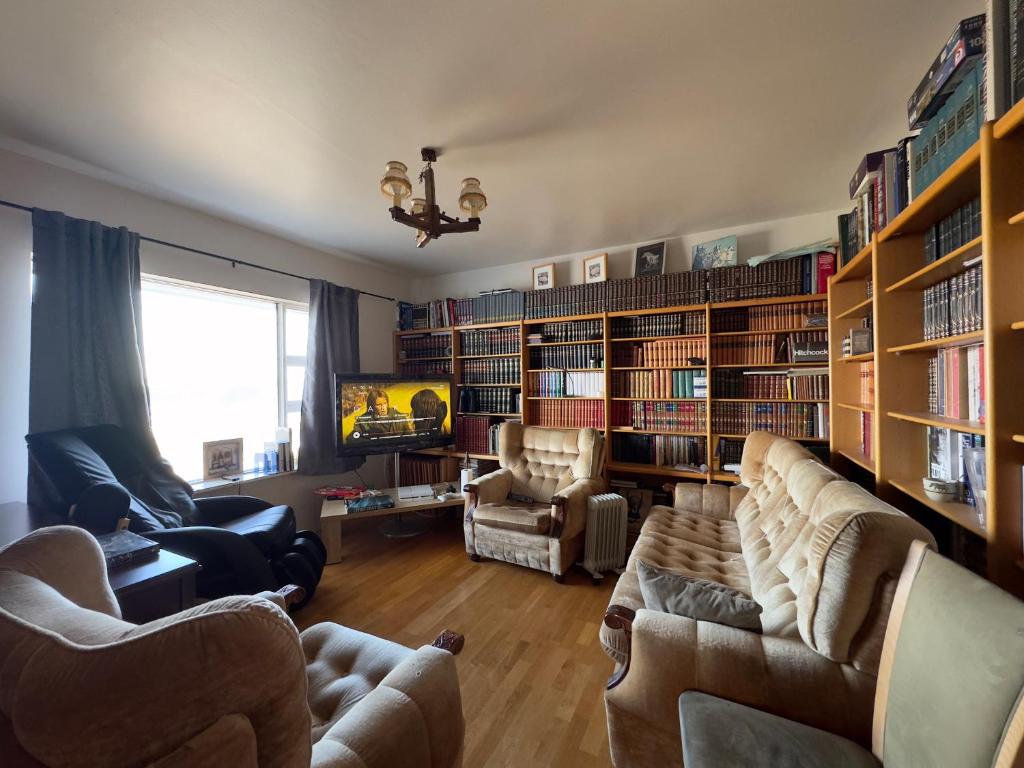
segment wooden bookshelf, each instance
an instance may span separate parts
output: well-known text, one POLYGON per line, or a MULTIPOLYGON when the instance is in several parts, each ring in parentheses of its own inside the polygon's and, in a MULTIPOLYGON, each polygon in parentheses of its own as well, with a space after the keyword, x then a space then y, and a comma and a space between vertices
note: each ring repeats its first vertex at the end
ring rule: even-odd
MULTIPOLYGON (((719 309, 737 309, 828 301, 828 294, 811 294, 658 308, 532 319, 516 323, 482 324, 450 328, 395 333, 396 371, 401 340, 406 336, 444 332, 452 334, 452 369, 458 392, 469 387, 520 387, 523 414, 491 413, 456 414, 479 415, 495 419, 520 418, 528 424, 537 422, 532 405, 559 400, 602 402, 608 458, 608 473, 708 482, 737 483, 739 478, 718 468, 716 454, 719 439, 742 440, 747 434, 717 434, 712 431, 712 407, 713 402, 830 405, 827 399, 746 398, 716 398, 711 388, 711 371, 716 368, 776 371, 781 374, 788 369, 827 367, 827 362, 732 364, 678 365, 664 366, 665 370, 705 370, 708 378, 708 395, 702 398, 612 396, 612 379, 614 372, 651 371, 651 366, 612 366, 615 348, 621 345, 663 341, 703 341, 706 356, 711 354, 712 337, 759 337, 806 332, 828 333, 827 327, 791 327, 772 330, 711 331, 711 311, 719 309), (702 472, 625 461, 615 455, 613 435, 629 435, 703 437, 710 470, 702 472), (613 404, 627 405, 635 402, 704 404, 704 429, 700 431, 649 429, 616 426, 613 421, 613 404), (611 331, 614 318, 702 313, 704 333, 642 334, 613 338, 611 331), (604 379, 604 390, 600 397, 544 397, 530 391, 533 373, 600 373, 604 379), (530 366, 530 350, 573 346, 602 345, 602 367, 592 368, 535 368, 530 366), (461 331, 519 327, 520 349, 519 353, 461 354, 461 331), (473 384, 464 382, 465 365, 471 361, 506 358, 519 356, 521 376, 516 383, 473 384), (545 323, 571 323, 596 320, 602 322, 602 338, 567 342, 555 341, 527 344, 527 336, 545 323)), ((808 445, 826 445, 830 438, 793 438, 808 445)), ((493 455, 471 453, 469 458, 494 459, 493 455)), ((445 455, 464 455, 450 450, 445 455)))
POLYGON ((979 141, 916 198, 829 282, 830 341, 834 349, 869 307, 873 321, 875 403, 859 403, 858 366, 832 365, 832 457, 837 468, 874 474, 877 495, 901 508, 940 519, 983 540, 988 578, 1018 595, 1024 595, 1024 571, 1016 564, 1022 560, 1022 466, 1024 462, 1024 411, 1019 402, 1024 373, 1024 333, 1024 299, 1020 288, 1024 283, 1024 184, 1024 102, 1020 102, 995 124, 984 124, 979 141), (974 506, 956 502, 937 502, 925 496, 921 480, 929 474, 927 433, 934 426, 984 438, 987 482, 987 519, 982 525, 974 506), (956 419, 928 413, 928 361, 939 349, 984 344, 985 422, 956 419), (983 330, 932 340, 921 340, 923 290, 968 269, 980 260, 982 266, 983 330), (932 263, 924 263, 924 236, 927 229, 968 201, 981 196, 982 235, 932 263), (866 457, 860 450, 859 420, 864 412, 872 416, 874 456, 866 457), (868 299, 864 287, 871 278, 875 294, 868 299))

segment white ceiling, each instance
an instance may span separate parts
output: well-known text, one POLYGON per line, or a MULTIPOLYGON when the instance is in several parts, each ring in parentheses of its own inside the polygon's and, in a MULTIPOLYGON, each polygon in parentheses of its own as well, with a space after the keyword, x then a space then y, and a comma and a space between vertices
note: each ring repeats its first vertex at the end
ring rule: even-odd
POLYGON ((172 199, 298 239, 423 273, 446 273, 844 207, 848 176, 864 151, 895 142, 905 130, 905 100, 957 20, 983 9, 981 0, 772 0, 566 1, 260 0, 0 0, 0 135, 82 161, 172 199), (437 170, 439 202, 454 214, 461 177, 478 176, 490 202, 480 233, 453 235, 416 250, 412 230, 391 222, 377 183, 387 160, 403 160, 416 173, 424 144, 443 148, 437 170))

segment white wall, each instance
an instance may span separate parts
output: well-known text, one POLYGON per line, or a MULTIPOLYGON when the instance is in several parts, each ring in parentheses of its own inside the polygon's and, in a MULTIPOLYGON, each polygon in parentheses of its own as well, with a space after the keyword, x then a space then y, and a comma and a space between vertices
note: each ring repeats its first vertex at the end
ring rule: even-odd
POLYGON ((583 252, 476 270, 468 263, 465 271, 420 279, 413 284, 414 300, 421 301, 441 297, 462 297, 475 295, 478 291, 493 288, 530 289, 532 279, 532 266, 555 262, 556 286, 583 283, 583 258, 602 252, 608 252, 609 278, 614 279, 631 277, 633 253, 636 245, 663 239, 668 241, 666 272, 682 271, 690 269, 692 246, 727 235, 737 234, 740 263, 751 257, 779 251, 824 239, 837 237, 837 215, 845 211, 830 211, 667 238, 652 237, 639 243, 606 247, 583 252))
MULTIPOLYGON (((324 278, 335 283, 404 299, 411 291, 408 279, 401 274, 321 251, 60 167, 5 150, 0 150, 0 198, 24 205, 59 210, 71 216, 96 220, 108 225, 125 226, 144 235, 307 276, 324 278)), ((26 456, 23 438, 27 431, 29 347, 31 222, 29 213, 0 207, 0 502, 25 499, 26 456)), ((141 250, 143 272, 300 301, 308 301, 308 285, 303 281, 226 263, 174 249, 143 243, 141 250)), ((393 363, 391 333, 395 323, 393 303, 363 295, 360 300, 360 330, 361 368, 366 371, 390 371, 393 363)), ((355 476, 300 479, 290 476, 261 482, 259 489, 271 501, 295 505, 303 527, 319 527, 315 505, 309 505, 309 488, 327 483, 356 482, 355 476)), ((370 461, 362 474, 369 482, 384 483, 384 460, 378 457, 370 461)))

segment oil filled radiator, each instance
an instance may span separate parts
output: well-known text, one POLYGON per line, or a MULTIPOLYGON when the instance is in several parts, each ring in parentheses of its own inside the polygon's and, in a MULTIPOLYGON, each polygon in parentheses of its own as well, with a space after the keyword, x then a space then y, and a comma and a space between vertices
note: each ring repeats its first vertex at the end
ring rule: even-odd
POLYGON ((584 567, 591 574, 595 581, 602 579, 605 571, 620 570, 625 566, 628 505, 626 499, 617 494, 599 494, 589 497, 585 541, 584 567))

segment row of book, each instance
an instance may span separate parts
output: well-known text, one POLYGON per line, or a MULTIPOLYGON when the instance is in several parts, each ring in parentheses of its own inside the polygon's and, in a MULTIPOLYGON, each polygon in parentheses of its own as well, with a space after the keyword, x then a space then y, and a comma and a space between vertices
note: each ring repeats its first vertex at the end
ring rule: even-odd
POLYGON ((599 313, 606 311, 609 282, 601 282, 557 287, 527 291, 524 296, 524 319, 535 319, 599 313))
POLYGON ((508 387, 462 387, 459 393, 459 413, 517 414, 521 412, 520 405, 521 395, 519 389, 508 387))
POLYGON ((925 340, 933 340, 981 330, 983 326, 983 310, 982 267, 978 265, 935 285, 923 290, 923 330, 925 340))
POLYGON ((827 404, 789 403, 744 403, 712 401, 712 423, 714 431, 719 434, 745 434, 757 430, 763 430, 794 438, 829 438, 829 408, 827 404))
POLYGON ((985 447, 985 436, 963 433, 947 428, 928 426, 927 431, 928 453, 927 457, 929 476, 933 478, 957 483, 957 500, 973 506, 977 503, 972 491, 967 471, 966 452, 972 449, 985 447))
POLYGON ((809 301, 761 306, 718 309, 713 309, 711 315, 711 333, 800 329, 827 325, 827 301, 809 301))
POLYGON ((605 425, 604 402, 600 400, 572 399, 552 399, 548 400, 530 400, 530 418, 529 423, 540 426, 562 428, 583 428, 590 427, 601 430, 605 425))
POLYGON ((450 327, 455 323, 455 301, 451 299, 439 299, 421 303, 397 302, 397 330, 414 330, 450 327))
POLYGON ((859 412, 860 440, 860 453, 870 462, 874 462, 874 445, 873 426, 874 418, 872 413, 866 412, 859 412))
POLYGON ((741 265, 709 270, 708 287, 708 298, 710 302, 719 302, 788 296, 793 295, 823 293, 827 290, 828 279, 836 270, 836 254, 827 250, 778 260, 764 261, 755 266, 741 265))
POLYGON ((604 372, 553 371, 530 374, 530 395, 544 397, 604 397, 604 372))
POLYGON ((527 335, 527 344, 552 343, 598 340, 603 339, 603 321, 599 319, 593 320, 569 321, 540 324, 538 331, 534 325, 535 330, 527 335))
POLYGON ((673 370, 664 369, 651 371, 613 371, 612 376, 612 387, 613 397, 632 398, 707 398, 707 377, 705 369, 695 369, 673 370))
POLYGON ((707 347, 706 338, 676 338, 663 340, 640 342, 629 342, 615 345, 612 350, 613 367, 676 367, 697 364, 706 361, 707 347))
POLYGON ((839 216, 840 261, 845 264, 903 211, 909 203, 970 147, 979 138, 981 125, 985 118, 985 15, 979 15, 960 21, 909 99, 907 107, 909 129, 921 133, 904 137, 894 147, 869 153, 860 162, 849 183, 849 195, 855 206, 851 213, 839 216))
POLYGON ((716 453, 720 468, 724 469, 727 465, 736 466, 740 464, 745 440, 737 439, 719 438, 716 449, 716 453))
POLYGON ((705 402, 662 402, 640 401, 627 402, 617 401, 612 404, 612 420, 615 427, 664 432, 705 432, 707 425, 707 410, 705 402))
POLYGON ((954 251, 981 236, 981 201, 979 196, 960 207, 928 228, 924 235, 924 254, 926 263, 931 263, 954 251))
POLYGON ((450 333, 442 333, 438 334, 430 334, 399 337, 399 361, 405 361, 423 358, 450 357, 452 353, 452 339, 450 333))
POLYGON ((447 360, 419 361, 406 361, 400 362, 400 374, 413 377, 440 376, 451 376, 453 372, 453 365, 451 359, 447 360))
POLYGON ((985 374, 984 345, 978 344, 964 347, 942 349, 929 359, 928 376, 929 412, 952 418, 981 422, 985 422, 985 374))
POLYGON ((475 359, 463 361, 462 370, 463 384, 519 384, 521 380, 520 361, 518 357, 475 359))
POLYGON ((451 478, 445 476, 443 457, 417 455, 412 453, 403 453, 399 455, 400 467, 400 482, 404 485, 437 485, 451 478))
POLYGON ((706 438, 699 436, 690 436, 627 434, 615 433, 613 437, 613 454, 616 461, 670 467, 700 471, 707 464, 706 438))
POLYGON ((829 400, 829 374, 827 368, 803 368, 787 372, 786 381, 787 385, 786 398, 793 400, 829 400))
POLYGON ((484 324, 506 322, 515 322, 522 319, 524 310, 524 292, 507 289, 496 289, 489 291, 481 291, 477 297, 452 300, 454 304, 455 325, 484 324))
POLYGON ((604 352, 602 342, 592 343, 583 342, 577 345, 568 346, 534 347, 529 350, 531 369, 602 369, 604 352))
POLYGON ((714 365, 763 365, 777 363, 823 362, 828 360, 828 348, 827 333, 823 331, 810 331, 808 332, 778 333, 769 335, 712 337, 711 358, 714 365))
POLYGON ((520 335, 518 326, 507 328, 494 328, 460 332, 460 349, 462 355, 514 354, 520 352, 520 335))
POLYGON ((679 272, 607 281, 606 311, 610 312, 639 310, 654 308, 690 306, 707 303, 707 287, 709 271, 705 270, 679 272))
POLYGON ((841 357, 848 357, 865 354, 872 352, 874 340, 873 333, 870 328, 850 328, 842 340, 841 357))
POLYGON ((457 416, 455 420, 455 447, 461 453, 467 453, 491 455, 497 455, 497 431, 500 426, 500 422, 493 418, 485 416, 457 416))
POLYGON ((859 402, 864 405, 873 405, 875 400, 875 370, 874 361, 869 361, 859 364, 859 402))
POLYGON ((644 338, 656 336, 698 335, 705 333, 705 312, 688 312, 611 318, 611 333, 613 339, 621 339, 644 338))

